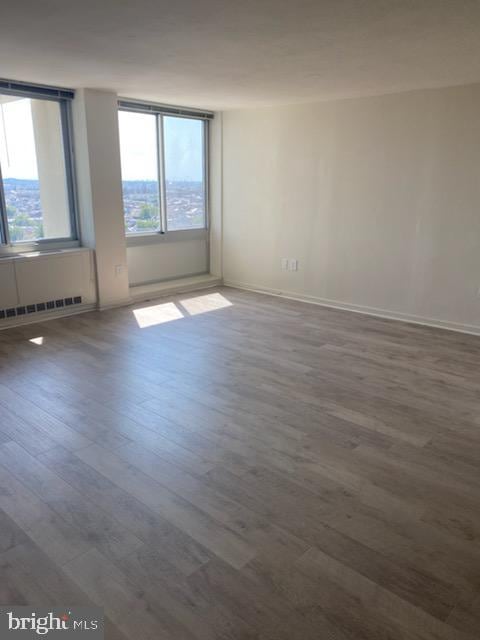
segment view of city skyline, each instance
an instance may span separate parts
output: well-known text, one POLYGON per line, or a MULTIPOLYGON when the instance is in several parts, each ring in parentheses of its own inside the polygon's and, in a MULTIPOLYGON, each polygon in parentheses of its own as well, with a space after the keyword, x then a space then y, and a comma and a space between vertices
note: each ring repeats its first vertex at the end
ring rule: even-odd
MULTIPOLYGON (((167 224, 169 230, 201 228, 205 225, 205 197, 203 182, 167 181, 165 188, 167 224)), ((125 223, 126 233, 141 233, 158 230, 160 225, 160 219, 158 189, 158 183, 154 181, 122 181, 125 223)))
MULTIPOLYGON (((4 181, 4 187, 9 233, 11 241, 35 241, 43 238, 43 215, 41 203, 40 184, 38 180, 7 178, 4 181)), ((205 211, 203 182, 180 182, 168 181, 166 185, 166 199, 167 221, 169 230, 201 228, 205 225, 205 211)), ((159 224, 158 182, 154 181, 122 181, 126 233, 144 233, 158 230, 159 224)))

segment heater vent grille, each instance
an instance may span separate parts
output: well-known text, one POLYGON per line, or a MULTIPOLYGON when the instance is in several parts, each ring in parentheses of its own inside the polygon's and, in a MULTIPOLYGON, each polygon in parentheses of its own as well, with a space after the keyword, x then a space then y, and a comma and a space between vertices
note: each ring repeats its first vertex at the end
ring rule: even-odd
POLYGON ((35 313, 48 311, 80 304, 82 303, 82 296, 72 296, 74 297, 69 297, 32 304, 0 309, 0 320, 29 315, 35 313))

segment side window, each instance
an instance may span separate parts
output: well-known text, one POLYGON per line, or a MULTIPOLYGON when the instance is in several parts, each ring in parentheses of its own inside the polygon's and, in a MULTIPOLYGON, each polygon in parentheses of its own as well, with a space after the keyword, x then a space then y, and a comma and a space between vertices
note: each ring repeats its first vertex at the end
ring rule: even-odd
POLYGON ((71 194, 73 179, 64 137, 67 130, 66 103, 60 100, 38 99, 12 95, 0 94, 0 216, 1 236, 4 244, 28 243, 62 239, 73 239, 75 234, 74 215, 74 205, 71 194))

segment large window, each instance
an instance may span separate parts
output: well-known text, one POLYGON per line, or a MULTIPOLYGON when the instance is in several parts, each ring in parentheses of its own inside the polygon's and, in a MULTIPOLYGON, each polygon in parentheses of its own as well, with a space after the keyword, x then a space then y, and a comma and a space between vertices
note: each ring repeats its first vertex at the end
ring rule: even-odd
POLYGON ((68 101, 62 97, 46 99, 29 95, 27 91, 16 93, 2 93, 0 87, 0 235, 2 245, 33 244, 51 241, 70 240, 75 237, 73 182, 70 151, 68 101))
POLYGON ((206 151, 206 122, 204 118, 187 117, 120 109, 119 114, 119 125, 125 228, 127 234, 161 233, 192 229, 205 229, 207 224, 206 151))

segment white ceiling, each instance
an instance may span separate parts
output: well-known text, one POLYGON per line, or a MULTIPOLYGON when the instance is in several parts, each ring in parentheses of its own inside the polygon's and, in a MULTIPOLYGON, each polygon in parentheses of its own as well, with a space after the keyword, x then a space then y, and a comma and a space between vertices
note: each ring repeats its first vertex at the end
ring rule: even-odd
POLYGON ((213 109, 259 106, 357 96, 480 81, 480 0, 168 0, 0 0, 0 77, 75 87, 110 88, 124 96, 213 109))

